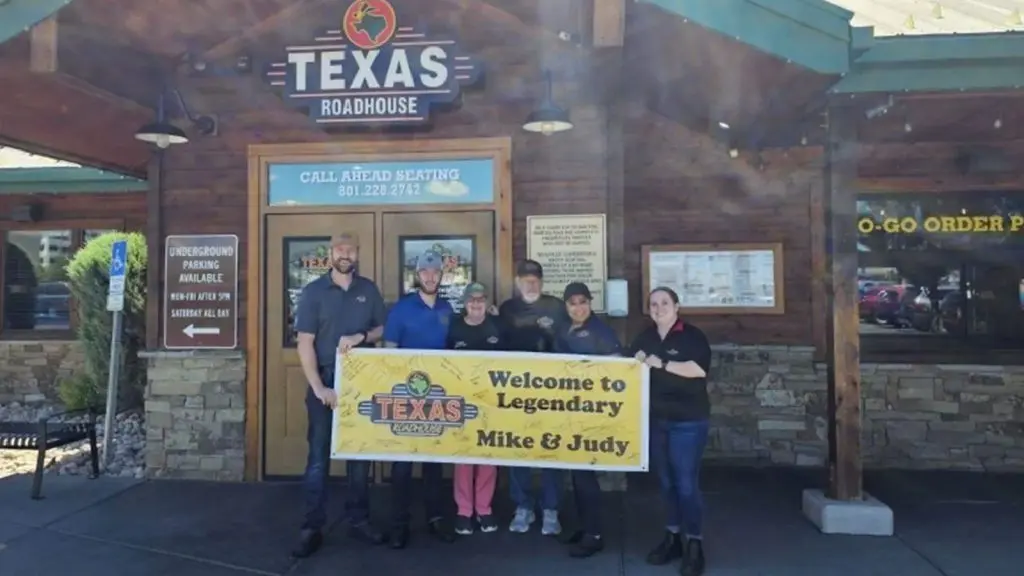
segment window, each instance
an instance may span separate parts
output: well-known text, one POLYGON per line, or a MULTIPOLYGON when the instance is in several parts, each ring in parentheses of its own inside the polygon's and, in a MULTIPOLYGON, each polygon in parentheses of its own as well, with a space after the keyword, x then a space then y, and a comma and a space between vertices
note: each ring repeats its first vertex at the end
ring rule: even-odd
POLYGON ((294 347, 296 343, 295 316, 301 291, 306 285, 329 271, 331 266, 330 261, 330 237, 289 237, 284 239, 283 252, 284 256, 284 288, 286 292, 284 311, 285 316, 283 342, 284 347, 294 347))
POLYGON ((858 202, 859 262, 859 292, 862 341, 866 352, 908 352, 921 351, 963 353, 980 350, 1012 350, 1024 347, 1024 192, 1005 194, 985 193, 876 196, 864 197, 858 202))
POLYGON ((403 264, 401 293, 405 294, 416 290, 417 276, 416 267, 419 257, 426 252, 433 251, 441 257, 443 269, 441 282, 438 291, 439 296, 447 300, 456 312, 461 311, 463 306, 461 298, 465 287, 476 280, 476 238, 472 236, 400 236, 400 260, 403 264))
POLYGON ((66 266, 75 252, 89 240, 108 231, 101 229, 76 230, 70 229, 50 229, 46 230, 9 230, 5 232, 2 307, 3 333, 4 337, 68 337, 75 324, 71 292, 67 279, 66 266))

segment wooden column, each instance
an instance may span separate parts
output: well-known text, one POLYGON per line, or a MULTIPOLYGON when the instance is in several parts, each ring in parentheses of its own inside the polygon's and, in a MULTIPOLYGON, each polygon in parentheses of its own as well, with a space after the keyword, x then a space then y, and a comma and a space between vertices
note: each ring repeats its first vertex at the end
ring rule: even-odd
POLYGON ((825 204, 827 229, 828 307, 826 336, 827 344, 830 469, 830 498, 841 500, 859 500, 862 496, 860 346, 857 291, 858 238, 856 219, 857 138, 855 116, 858 112, 852 109, 831 108, 828 117, 829 141, 827 151, 825 204))
POLYGON ((146 201, 147 207, 146 234, 147 246, 147 275, 146 346, 147 350, 156 350, 159 346, 162 294, 160 282, 163 264, 162 249, 163 234, 161 202, 164 150, 157 150, 152 154, 147 171, 148 188, 146 201))

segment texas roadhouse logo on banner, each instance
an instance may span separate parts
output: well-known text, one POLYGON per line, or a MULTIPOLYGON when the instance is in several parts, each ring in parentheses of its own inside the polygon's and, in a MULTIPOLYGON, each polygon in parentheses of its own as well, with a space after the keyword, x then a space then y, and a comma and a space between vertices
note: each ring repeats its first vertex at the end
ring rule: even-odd
POLYGON ((354 0, 345 11, 337 25, 328 29, 307 44, 286 47, 287 61, 271 63, 266 73, 270 85, 284 88, 284 100, 297 107, 307 107, 311 118, 319 124, 366 123, 419 123, 429 119, 431 105, 455 102, 462 87, 474 84, 480 77, 480 67, 471 57, 460 53, 454 39, 433 38, 411 26, 401 26, 394 6, 387 0, 354 0))

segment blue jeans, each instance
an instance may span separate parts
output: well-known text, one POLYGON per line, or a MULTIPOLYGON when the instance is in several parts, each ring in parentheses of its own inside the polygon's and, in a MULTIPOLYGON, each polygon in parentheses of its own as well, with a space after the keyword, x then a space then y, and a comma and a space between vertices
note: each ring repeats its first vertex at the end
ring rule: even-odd
POLYGON ((667 530, 677 533, 685 530, 685 536, 699 538, 702 533, 703 501, 699 486, 700 466, 707 440, 709 425, 708 420, 679 422, 659 420, 651 420, 650 455, 652 467, 658 475, 667 513, 667 530))
MULTIPOLYGON (((533 510, 535 506, 535 500, 533 495, 532 468, 512 467, 509 469, 510 489, 510 495, 517 508, 525 508, 533 510)), ((562 489, 562 472, 554 469, 542 469, 542 479, 541 506, 543 510, 557 510, 562 489)))
MULTIPOLYGON (((332 409, 321 403, 309 388, 306 398, 308 421, 307 437, 308 447, 308 458, 303 480, 305 499, 305 519, 303 529, 322 530, 326 522, 327 483, 330 469, 330 445, 332 430, 332 409)), ((346 462, 347 478, 345 513, 347 521, 354 526, 365 524, 369 521, 369 474, 372 462, 349 460, 346 462)), ((324 382, 333 382, 333 374, 324 374, 324 382)))

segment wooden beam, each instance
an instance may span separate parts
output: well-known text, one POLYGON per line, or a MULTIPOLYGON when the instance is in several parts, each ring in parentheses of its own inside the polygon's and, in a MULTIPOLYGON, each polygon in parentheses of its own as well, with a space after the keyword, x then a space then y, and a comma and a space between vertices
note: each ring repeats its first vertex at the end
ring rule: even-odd
POLYGON ((32 27, 30 34, 30 70, 35 73, 51 73, 57 71, 58 63, 58 23, 57 16, 53 15, 32 27))
POLYGON ((163 261, 161 257, 163 236, 161 203, 164 151, 156 150, 153 154, 148 165, 148 188, 146 200, 147 210, 146 229, 148 266, 147 267, 147 291, 148 295, 146 307, 146 350, 158 350, 161 318, 162 293, 160 284, 163 261))
POLYGON ((851 502, 862 498, 860 346, 857 290, 858 240, 856 224, 857 214, 856 202, 857 138, 855 117, 846 110, 831 111, 828 120, 828 137, 826 172, 827 192, 825 196, 828 246, 827 259, 830 282, 826 337, 826 352, 828 371, 830 471, 830 498, 851 502))
POLYGON ((855 182, 855 187, 861 194, 881 194, 904 193, 911 194, 998 191, 1011 191, 1018 192, 1024 188, 1024 174, 1015 171, 1014 173, 982 174, 961 176, 951 175, 933 177, 916 175, 910 176, 860 177, 855 182))
POLYGON ((620 47, 624 45, 626 10, 625 0, 593 0, 594 4, 593 11, 593 29, 592 34, 594 47, 602 48, 607 47, 620 47))

